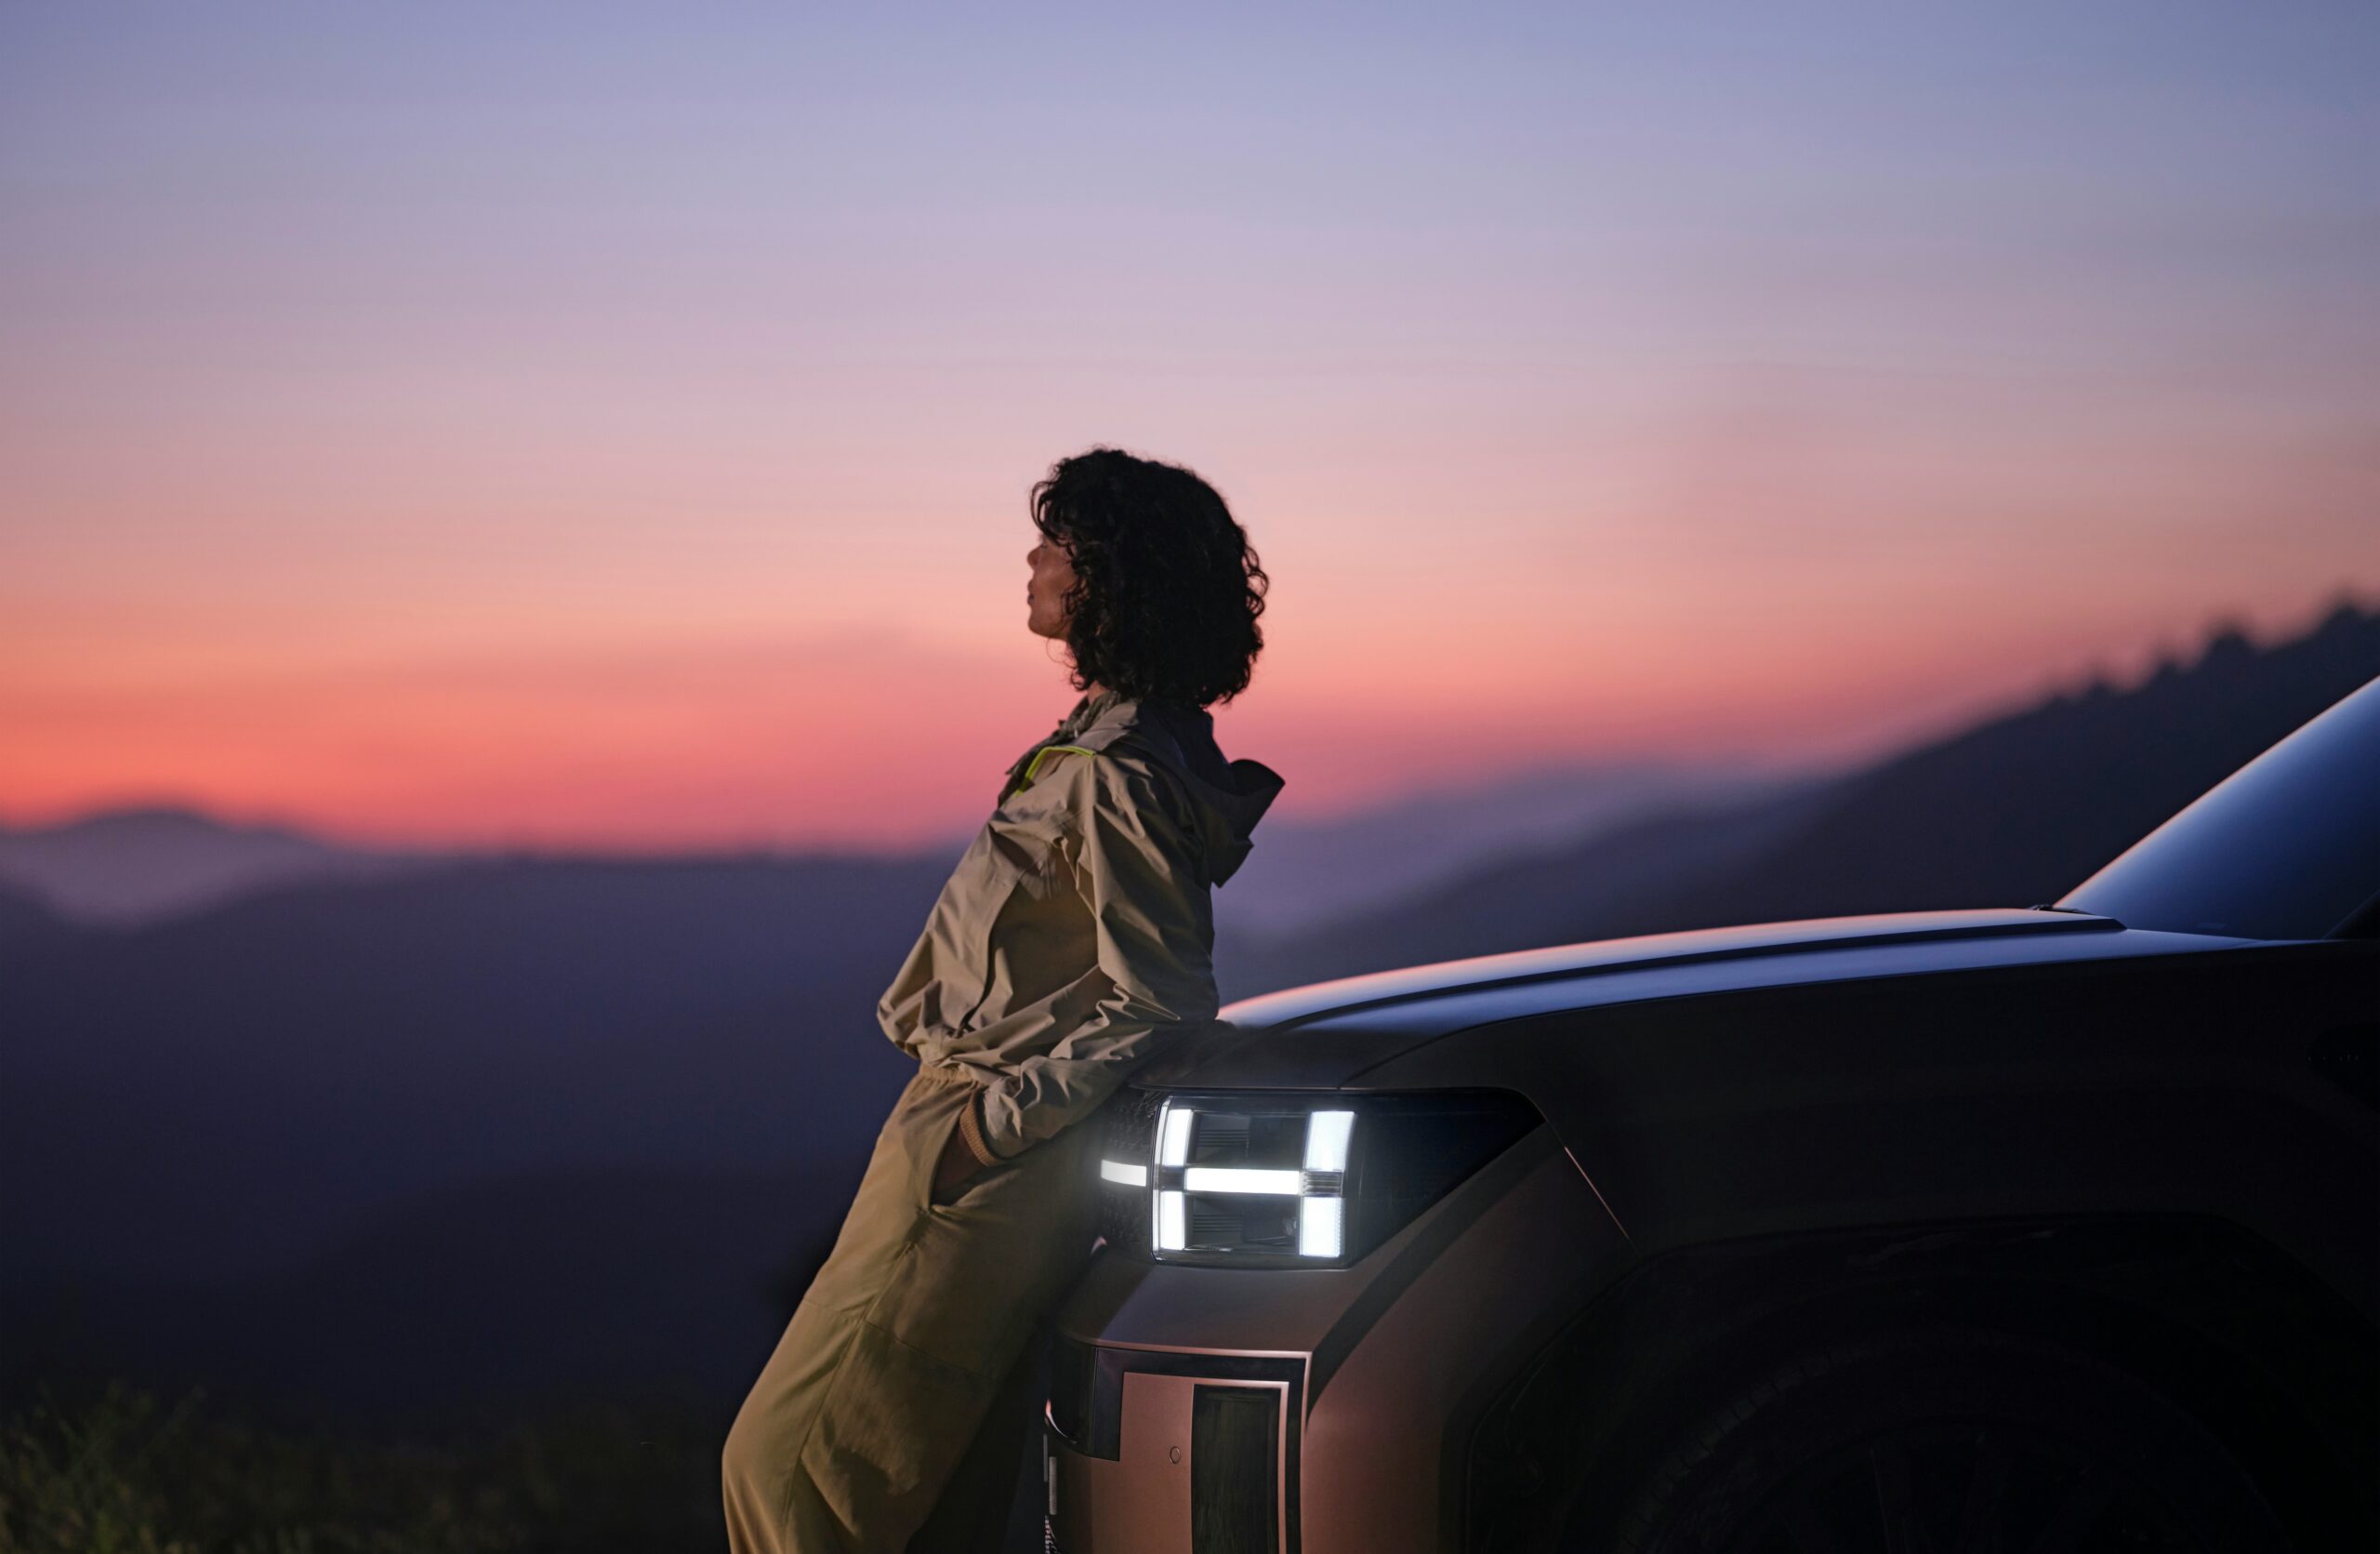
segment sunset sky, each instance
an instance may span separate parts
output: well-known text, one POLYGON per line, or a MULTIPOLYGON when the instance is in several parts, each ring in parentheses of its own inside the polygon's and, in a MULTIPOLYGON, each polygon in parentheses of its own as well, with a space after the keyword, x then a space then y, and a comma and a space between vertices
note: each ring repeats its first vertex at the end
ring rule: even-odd
POLYGON ((2262 639, 2299 631, 2341 597, 2380 598, 2380 7, 2182 4, 1818 6, 947 8, 530 5, 8 5, 0 24, 0 821, 46 822, 116 803, 183 803, 376 841, 641 847, 915 844, 979 820, 1002 767, 1072 702, 1051 649, 1024 631, 1027 488, 1053 458, 1100 442, 1191 465, 1223 491, 1276 578, 1256 687, 1217 718, 1223 744, 1287 776, 1281 812, 1316 816, 1521 766, 1655 755, 1783 763, 1852 760, 2105 671, 2123 680, 2228 618, 2262 639))

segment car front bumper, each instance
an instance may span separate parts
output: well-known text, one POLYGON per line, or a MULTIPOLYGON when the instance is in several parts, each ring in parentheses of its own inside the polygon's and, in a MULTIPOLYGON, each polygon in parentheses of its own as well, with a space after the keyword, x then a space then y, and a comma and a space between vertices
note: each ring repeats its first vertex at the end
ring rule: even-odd
POLYGON ((1550 1129, 1539 1127, 1355 1265, 1339 1269, 1249 1269, 1164 1265, 1102 1253, 1059 1312, 1051 1399, 1044 1422, 1053 1536, 1062 1554, 1193 1554, 1269 1547, 1286 1554, 1395 1554, 1459 1547, 1463 1478, 1472 1429, 1515 1369, 1626 1263, 1626 1239, 1550 1129))

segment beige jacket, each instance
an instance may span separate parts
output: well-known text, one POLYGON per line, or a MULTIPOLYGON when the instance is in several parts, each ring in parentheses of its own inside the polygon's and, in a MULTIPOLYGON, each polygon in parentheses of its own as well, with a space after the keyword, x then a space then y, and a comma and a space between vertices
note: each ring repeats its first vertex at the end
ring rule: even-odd
POLYGON ((1225 761, 1213 743, 1210 714, 1185 704, 1139 701, 1105 690, 1082 698, 1048 738, 1020 755, 1004 780, 998 804, 959 863, 877 1012, 886 1035, 924 1065, 959 1068, 980 1086, 957 1125, 976 1158, 986 1166, 1014 1156, 1088 1114, 1169 1037, 1210 1020, 1216 1010, 1210 889, 1228 879, 1250 850, 1250 834, 1284 780, 1256 761, 1225 761))

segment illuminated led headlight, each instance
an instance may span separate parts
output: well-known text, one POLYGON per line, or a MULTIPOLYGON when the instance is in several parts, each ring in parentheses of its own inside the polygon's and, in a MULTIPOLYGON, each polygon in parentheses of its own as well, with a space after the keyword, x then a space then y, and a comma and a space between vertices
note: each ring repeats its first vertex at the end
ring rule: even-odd
MULTIPOLYGON (((1269 1201, 1241 1215, 1287 1215, 1295 1227, 1295 1252, 1298 1256, 1336 1259, 1343 1249, 1342 1201, 1355 1115, 1352 1110, 1316 1110, 1303 1113, 1302 1147, 1298 1165, 1189 1164, 1199 1118, 1195 1107, 1168 1101, 1160 1111, 1157 1130, 1152 1246, 1159 1253, 1189 1251, 1189 1207, 1193 1199, 1244 1197, 1269 1201)), ((1245 1115, 1209 1113, 1210 1134, 1221 1124, 1244 1148, 1250 1129, 1245 1115)))
POLYGON ((1100 1175, 1112 1189, 1145 1189, 1150 1251, 1157 1260, 1255 1267, 1329 1267, 1355 1260, 1540 1120, 1526 1102, 1507 1094, 1481 1092, 1350 1096, 1173 1092, 1166 1096, 1142 1137, 1143 1160, 1103 1159, 1100 1175))

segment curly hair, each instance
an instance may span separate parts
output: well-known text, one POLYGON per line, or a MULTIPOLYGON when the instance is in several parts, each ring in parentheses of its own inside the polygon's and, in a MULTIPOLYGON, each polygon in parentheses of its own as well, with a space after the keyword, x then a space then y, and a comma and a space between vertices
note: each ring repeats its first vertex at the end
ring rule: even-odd
POLYGON ((1043 538, 1067 551, 1077 579, 1064 598, 1076 690, 1097 683, 1135 699, 1177 701, 1201 707, 1229 700, 1248 686, 1263 641, 1258 622, 1270 581, 1245 533, 1216 491, 1190 470, 1102 446, 1059 460, 1031 492, 1032 518, 1043 538))

